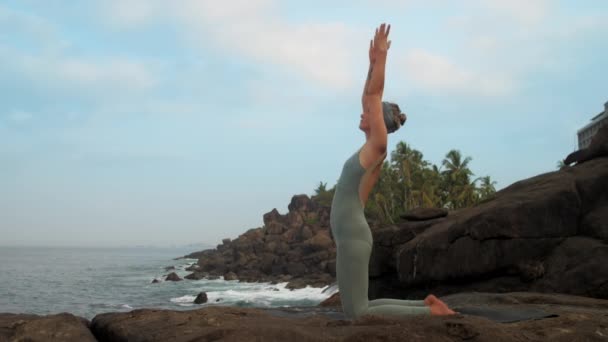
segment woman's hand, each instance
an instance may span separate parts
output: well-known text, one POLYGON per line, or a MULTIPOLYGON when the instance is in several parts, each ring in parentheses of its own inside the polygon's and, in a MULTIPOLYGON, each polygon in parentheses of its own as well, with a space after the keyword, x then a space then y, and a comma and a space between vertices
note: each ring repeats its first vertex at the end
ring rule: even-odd
POLYGON ((390 31, 390 25, 383 23, 380 27, 376 29, 374 39, 370 41, 369 55, 370 63, 373 64, 377 56, 386 54, 391 45, 391 41, 388 40, 388 36, 390 31))

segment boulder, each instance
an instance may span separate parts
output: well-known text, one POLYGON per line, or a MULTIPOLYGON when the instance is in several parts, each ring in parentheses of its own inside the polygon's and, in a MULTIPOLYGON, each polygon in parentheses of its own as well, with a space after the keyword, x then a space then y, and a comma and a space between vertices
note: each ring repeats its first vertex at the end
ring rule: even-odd
POLYGON ((204 272, 194 272, 190 274, 189 274, 184 277, 186 279, 193 280, 197 280, 204 279, 207 275, 208 277, 208 273, 204 272))
POLYGON ((93 342, 98 341, 88 328, 90 322, 83 318, 67 313, 56 314, 44 316, 25 314, 20 314, 0 313, 0 341, 28 341, 63 342, 93 342))
MULTIPOLYGON (((302 271, 302 266, 290 266, 289 270, 297 272, 304 282, 312 282, 319 284, 320 279, 327 279, 328 273, 327 266, 335 257, 335 247, 329 233, 329 208, 320 206, 306 195, 295 195, 291 201, 287 215, 282 215, 275 209, 263 215, 264 227, 251 229, 233 240, 225 239, 216 249, 197 252, 200 256, 197 267, 191 270, 197 272, 205 272, 210 276, 221 276, 231 272, 237 275, 240 281, 251 281, 256 282, 268 280, 277 281, 288 275, 288 264, 303 264, 307 272, 302 271)), ((334 281, 334 276, 330 276, 330 281, 334 281)))
POLYGON ((208 301, 207 294, 204 292, 200 292, 197 296, 194 301, 195 304, 203 304, 207 302, 208 301))
POLYGON ((608 301, 574 296, 515 293, 498 294, 486 293, 463 293, 440 298, 452 307, 463 307, 499 310, 543 311, 554 317, 504 324, 473 315, 387 317, 371 315, 352 320, 346 320, 339 306, 296 308, 276 308, 268 309, 221 306, 209 306, 194 310, 181 311, 145 309, 122 313, 106 313, 97 315, 92 321, 90 328, 100 341, 244 341, 403 341, 422 342, 457 341, 484 341, 501 342, 526 341, 604 341, 608 335, 608 301))
POLYGON ((303 194, 301 195, 297 195, 293 196, 290 203, 288 207, 289 212, 293 212, 310 211, 315 209, 313 203, 307 195, 303 194))
POLYGON ((301 227, 298 238, 298 240, 303 241, 307 240, 313 237, 313 233, 310 227, 308 226, 305 226, 301 227))
POLYGON ((263 221, 265 226, 267 226, 272 222, 280 222, 284 221, 282 215, 281 216, 275 207, 273 210, 263 215, 263 221))
POLYGON ((298 212, 292 211, 287 214, 287 224, 290 229, 297 229, 303 226, 304 222, 302 215, 298 212))
POLYGON ((266 227, 266 233, 272 235, 279 235, 284 233, 288 228, 287 226, 281 223, 277 222, 270 222, 266 227))
POLYGON ((181 281, 182 279, 174 272, 173 272, 166 276, 165 280, 168 281, 181 281))
POLYGON ((400 217, 407 220, 416 221, 421 221, 444 217, 448 215, 448 210, 441 208, 415 208, 401 215, 400 217))
POLYGON ((286 265, 286 269, 289 274, 294 276, 295 277, 303 276, 307 274, 307 269, 305 265, 300 263, 290 263, 286 265))
POLYGON ((596 158, 574 167, 541 175, 515 183, 496 193, 493 199, 470 208, 460 210, 444 218, 420 222, 406 222, 373 231, 374 243, 370 266, 370 298, 421 296, 429 292, 441 295, 465 291, 510 292, 515 291, 557 292, 608 299, 608 266, 608 246, 606 240, 608 225, 604 219, 608 209, 608 158, 596 158))
POLYGON ((186 271, 198 271, 200 270, 200 266, 198 264, 195 264, 191 265, 185 268, 186 271))
POLYGON ((304 242, 305 245, 309 250, 314 251, 327 250, 331 248, 335 248, 334 242, 329 235, 329 231, 319 231, 316 235, 309 239, 304 242))
POLYGON ((225 281, 237 280, 238 279, 235 273, 233 272, 229 272, 225 274, 224 273, 224 277, 223 275, 225 281))

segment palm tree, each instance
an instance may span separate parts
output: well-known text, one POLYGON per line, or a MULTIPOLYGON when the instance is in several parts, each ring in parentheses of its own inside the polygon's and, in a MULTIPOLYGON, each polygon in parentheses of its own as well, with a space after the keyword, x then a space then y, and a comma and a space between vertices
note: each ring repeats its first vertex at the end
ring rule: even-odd
POLYGON ((480 179, 481 183, 479 189, 478 187, 479 201, 483 201, 493 195, 496 191, 495 186, 496 182, 491 180, 489 176, 486 176, 476 179, 476 181, 480 179))
POLYGON ((402 204, 401 211, 406 211, 414 207, 423 206, 422 192, 424 192, 421 188, 424 183, 424 170, 428 167, 429 163, 423 159, 423 155, 420 151, 413 149, 402 141, 397 144, 395 149, 391 154, 391 162, 393 170, 397 172, 398 176, 397 183, 398 190, 396 194, 397 200, 402 204))
POLYGON ((331 189, 327 190, 327 183, 324 183, 321 181, 318 186, 314 191, 315 191, 315 196, 312 197, 320 204, 324 206, 331 206, 332 201, 335 190, 335 186, 331 189))
POLYGON ((447 198, 446 204, 451 208, 454 209, 466 206, 470 202, 472 192, 470 178, 474 174, 468 167, 468 165, 472 159, 470 156, 463 159, 459 150, 450 150, 442 162, 444 169, 443 174, 445 181, 444 186, 446 186, 447 198))

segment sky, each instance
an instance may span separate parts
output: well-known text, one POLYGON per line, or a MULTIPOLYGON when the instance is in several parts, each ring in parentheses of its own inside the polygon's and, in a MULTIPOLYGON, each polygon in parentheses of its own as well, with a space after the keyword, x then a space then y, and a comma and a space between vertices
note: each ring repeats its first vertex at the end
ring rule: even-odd
POLYGON ((368 67, 367 50, 375 28, 384 21, 391 26, 384 99, 398 103, 409 118, 404 128, 389 136, 389 153, 400 140, 422 152, 426 160, 439 165, 449 150, 455 149, 472 158, 470 166, 476 177, 489 175, 500 189, 525 178, 556 170, 557 162, 577 148, 576 133, 608 102, 608 1, 493 0, 363 0, 359 1, 197 0, 123 0, 53 1, 9 0, 0 2, 0 246, 167 246, 197 243, 215 245, 223 238, 235 238, 246 230, 263 226, 262 215, 275 208, 284 215, 293 194, 313 194, 320 181, 334 186, 345 160, 366 141, 358 127, 361 108, 360 98, 368 67))

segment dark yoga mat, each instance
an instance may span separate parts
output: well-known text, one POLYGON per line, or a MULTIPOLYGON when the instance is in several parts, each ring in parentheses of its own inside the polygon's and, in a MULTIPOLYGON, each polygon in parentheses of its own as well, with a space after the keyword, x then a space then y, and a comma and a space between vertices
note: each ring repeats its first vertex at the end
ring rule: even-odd
POLYGON ((500 308, 466 307, 454 308, 453 310, 461 314, 468 315, 479 316, 501 323, 509 323, 527 320, 533 320, 554 317, 558 317, 558 315, 546 312, 540 309, 524 308, 520 309, 516 308, 500 308))

